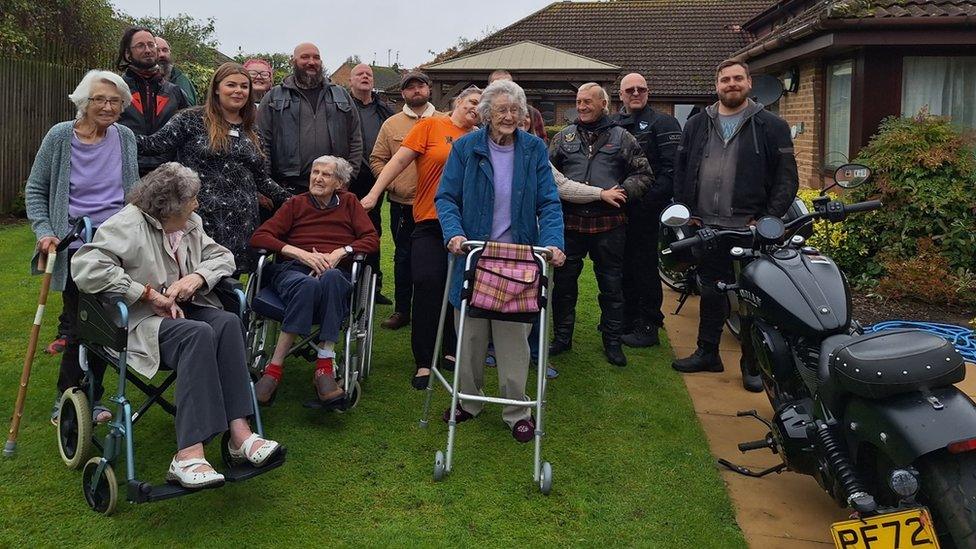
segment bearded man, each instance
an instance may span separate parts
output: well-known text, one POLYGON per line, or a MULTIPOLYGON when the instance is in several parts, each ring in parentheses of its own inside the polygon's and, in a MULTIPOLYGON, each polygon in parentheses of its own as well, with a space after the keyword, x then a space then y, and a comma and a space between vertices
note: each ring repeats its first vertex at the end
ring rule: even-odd
MULTIPOLYGON (((790 129, 785 121, 750 99, 752 83, 747 64, 734 60, 727 60, 718 65, 716 76, 716 89, 719 101, 693 117, 685 125, 675 164, 674 185, 675 201, 689 206, 695 219, 692 224, 714 229, 744 228, 764 216, 783 216, 794 200, 798 186, 798 175, 790 129)), ((729 313, 728 297, 715 286, 719 282, 732 283, 734 276, 729 250, 736 245, 748 246, 752 243, 723 240, 713 249, 700 254, 698 271, 701 287, 700 318, 696 352, 689 357, 673 361, 672 367, 679 372, 720 372, 724 369, 718 350, 722 330, 729 313)), ((743 386, 753 392, 763 391, 752 347, 749 327, 745 322, 742 327, 742 359, 740 363, 743 386)))
POLYGON ((346 159, 353 167, 353 179, 357 175, 363 161, 363 141, 358 112, 349 93, 345 88, 331 83, 325 74, 319 49, 312 43, 302 43, 295 47, 291 60, 292 74, 284 78, 282 84, 274 87, 262 98, 258 111, 258 124, 271 178, 295 194, 307 192, 312 163, 317 158, 328 155, 346 159))
MULTIPOLYGON (((122 113, 119 123, 131 129, 135 135, 151 135, 164 126, 177 111, 190 105, 185 93, 176 85, 165 80, 163 73, 158 64, 159 59, 156 38, 148 28, 135 26, 128 28, 121 38, 116 65, 132 95, 132 100, 122 113)), ((175 154, 149 156, 139 154, 138 159, 140 176, 145 175, 164 163, 175 159, 175 154)))

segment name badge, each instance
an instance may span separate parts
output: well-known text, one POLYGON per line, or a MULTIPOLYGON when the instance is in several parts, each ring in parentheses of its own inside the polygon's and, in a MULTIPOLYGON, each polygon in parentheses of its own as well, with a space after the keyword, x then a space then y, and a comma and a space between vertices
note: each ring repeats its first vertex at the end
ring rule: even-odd
POLYGON ((232 137, 240 137, 240 132, 236 129, 231 129, 228 131, 228 135, 232 137))

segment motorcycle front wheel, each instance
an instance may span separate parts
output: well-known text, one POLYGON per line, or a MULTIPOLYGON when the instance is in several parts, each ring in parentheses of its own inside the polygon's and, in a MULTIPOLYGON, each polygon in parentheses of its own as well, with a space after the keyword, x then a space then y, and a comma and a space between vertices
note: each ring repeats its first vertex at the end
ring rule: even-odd
POLYGON ((936 530, 939 534, 941 546, 946 547, 971 548, 976 547, 976 468, 976 453, 972 452, 957 454, 950 454, 946 451, 940 451, 922 457, 916 464, 921 476, 919 501, 927 506, 932 512, 936 530))

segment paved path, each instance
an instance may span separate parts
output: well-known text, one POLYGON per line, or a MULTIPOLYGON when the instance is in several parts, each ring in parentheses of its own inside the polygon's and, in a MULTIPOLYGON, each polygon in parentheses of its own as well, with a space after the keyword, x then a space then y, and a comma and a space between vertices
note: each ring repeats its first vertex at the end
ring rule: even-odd
MULTIPOLYGON (((735 474, 716 464, 727 487, 735 509, 738 523, 750 547, 783 549, 833 547, 828 527, 831 523, 847 518, 847 514, 823 491, 812 477, 786 472, 756 479, 735 474)), ((703 426, 713 455, 758 470, 780 462, 779 457, 763 449, 741 454, 735 446, 740 442, 762 439, 768 429, 754 419, 736 417, 736 411, 754 409, 768 419, 771 415, 771 409, 764 393, 750 393, 742 389, 738 364, 740 355, 737 341, 726 331, 719 349, 726 369, 723 373, 684 374, 684 378, 698 418, 703 426)), ((665 289, 666 331, 675 354, 682 357, 694 352, 697 332, 698 302, 693 296, 678 315, 667 314, 676 307, 678 294, 665 289)), ((976 397, 976 375, 971 375, 961 386, 971 397, 976 397)))

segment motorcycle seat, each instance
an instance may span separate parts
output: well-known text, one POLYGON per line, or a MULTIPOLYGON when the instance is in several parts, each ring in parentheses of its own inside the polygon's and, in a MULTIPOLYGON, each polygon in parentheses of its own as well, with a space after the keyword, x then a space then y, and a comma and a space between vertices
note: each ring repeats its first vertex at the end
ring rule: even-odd
POLYGON ((852 338, 833 349, 828 356, 832 376, 843 389, 850 393, 866 398, 879 399, 908 392, 948 386, 963 380, 965 376, 965 363, 962 357, 951 343, 936 335, 918 330, 889 330, 852 338))

